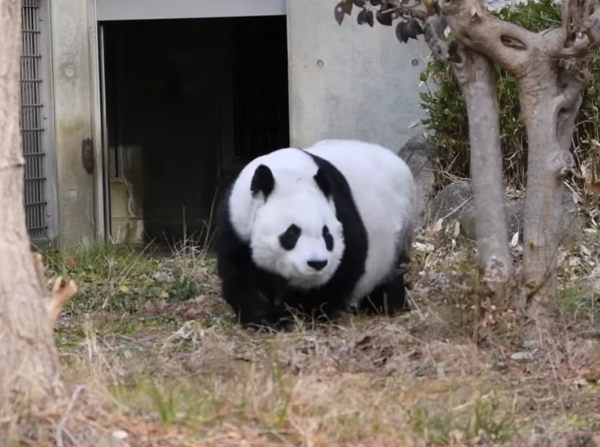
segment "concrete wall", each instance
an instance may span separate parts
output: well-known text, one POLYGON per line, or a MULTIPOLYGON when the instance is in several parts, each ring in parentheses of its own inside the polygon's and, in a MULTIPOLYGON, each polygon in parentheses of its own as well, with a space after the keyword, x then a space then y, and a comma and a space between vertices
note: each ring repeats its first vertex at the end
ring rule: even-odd
POLYGON ((89 56, 86 0, 52 0, 51 5, 55 119, 58 170, 59 236, 62 243, 70 241, 78 241, 94 238, 94 210, 93 177, 85 171, 81 161, 81 144, 83 139, 91 136, 91 80, 89 67, 90 61, 89 56))
POLYGON ((293 146, 305 147, 323 138, 354 138, 368 140, 397 150, 408 138, 418 132, 419 128, 408 129, 409 124, 425 116, 424 112, 419 106, 419 74, 425 66, 429 51, 423 40, 402 44, 395 38, 395 28, 382 26, 377 22, 372 29, 367 24, 360 26, 356 23, 356 8, 351 16, 347 16, 340 27, 334 19, 333 12, 336 2, 332 0, 288 0, 288 27, 290 62, 291 136, 293 146))
MULTIPOLYGON (((291 144, 300 147, 305 147, 322 138, 357 138, 376 142, 397 150, 410 136, 420 131, 419 127, 408 129, 408 125, 426 116, 419 104, 419 74, 425 66, 429 51, 422 39, 403 44, 397 41, 393 27, 356 25, 356 11, 339 26, 333 18, 334 0, 288 0, 288 31, 290 59, 290 73, 291 144)), ((63 242, 91 239, 94 235, 94 208, 93 177, 84 170, 81 160, 81 141, 92 136, 92 83, 90 71, 87 0, 52 0, 51 5, 56 144, 58 154, 60 237, 63 242)), ((514 0, 489 0, 490 6, 495 9, 514 0)))

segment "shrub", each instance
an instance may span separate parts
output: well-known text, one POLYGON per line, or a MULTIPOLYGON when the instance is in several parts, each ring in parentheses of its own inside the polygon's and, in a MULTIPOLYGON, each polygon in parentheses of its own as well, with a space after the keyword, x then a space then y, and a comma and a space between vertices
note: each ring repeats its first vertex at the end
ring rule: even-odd
MULTIPOLYGON (((424 126, 433 133, 433 141, 444 149, 434 161, 437 165, 437 187, 442 187, 455 177, 464 178, 470 177, 469 164, 469 142, 467 113, 463 95, 451 67, 432 58, 420 78, 427 86, 429 82, 434 82, 437 88, 421 94, 421 107, 427 111, 427 118, 423 122, 424 126)), ((520 189, 524 189, 527 167, 527 143, 526 130, 520 115, 520 107, 516 80, 504 70, 497 67, 500 115, 501 144, 504 157, 504 173, 507 184, 520 189)), ((588 165, 595 165, 593 139, 598 139, 598 127, 600 123, 600 115, 598 111, 600 83, 600 56, 594 55, 590 65, 591 73, 590 81, 584 92, 582 105, 576 123, 573 148, 577 166, 588 165)), ((535 2, 530 0, 526 2, 494 12, 489 12, 493 16, 517 24, 532 31, 538 31, 561 24, 560 5, 552 0, 542 0, 535 2)))

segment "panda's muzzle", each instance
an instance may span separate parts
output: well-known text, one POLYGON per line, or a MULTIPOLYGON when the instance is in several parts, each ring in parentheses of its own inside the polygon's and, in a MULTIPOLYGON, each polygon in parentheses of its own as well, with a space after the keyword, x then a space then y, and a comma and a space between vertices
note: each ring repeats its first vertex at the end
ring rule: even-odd
POLYGON ((317 271, 320 271, 325 268, 329 261, 325 260, 310 260, 306 262, 308 266, 317 271))

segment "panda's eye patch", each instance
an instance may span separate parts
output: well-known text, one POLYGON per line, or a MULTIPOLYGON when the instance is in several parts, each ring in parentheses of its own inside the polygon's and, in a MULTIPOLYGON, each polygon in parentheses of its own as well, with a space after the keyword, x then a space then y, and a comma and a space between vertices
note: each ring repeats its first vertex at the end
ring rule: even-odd
POLYGON ((328 251, 332 251, 334 246, 334 241, 332 236, 327 226, 324 226, 322 232, 323 237, 328 251))
POLYGON ((279 240, 281 245, 284 249, 289 251, 294 248, 301 234, 301 230, 297 225, 291 224, 284 233, 279 236, 279 240))

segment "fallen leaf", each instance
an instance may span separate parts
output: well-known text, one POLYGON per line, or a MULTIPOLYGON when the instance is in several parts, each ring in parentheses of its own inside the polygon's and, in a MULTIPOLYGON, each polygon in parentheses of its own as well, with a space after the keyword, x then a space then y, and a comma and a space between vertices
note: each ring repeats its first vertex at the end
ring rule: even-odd
POLYGON ((518 243, 519 233, 517 232, 519 231, 515 232, 512 238, 510 243, 511 247, 516 247, 518 243))
POLYGON ((419 251, 422 251, 428 253, 433 252, 435 248, 432 244, 415 242, 414 244, 414 248, 419 251))
POLYGON ((409 123, 406 128, 409 129, 411 129, 421 124, 421 120, 419 119, 420 120, 416 120, 409 123))
POLYGON ((511 355, 511 359, 517 361, 534 361, 533 355, 529 352, 521 351, 522 352, 517 352, 511 355))
POLYGON ((372 343, 372 338, 368 335, 364 337, 354 345, 358 348, 363 348, 372 343))
POLYGON ((142 314, 152 314, 156 312, 156 308, 155 304, 152 301, 148 300, 141 306, 140 310, 142 314))
POLYGON ((458 221, 457 220, 454 227, 454 231, 453 234, 454 238, 457 238, 460 233, 460 222, 458 221))
POLYGON ((464 433, 461 431, 457 429, 453 429, 449 434, 450 440, 451 440, 451 444, 457 446, 463 446, 464 433))
POLYGON ((599 196, 600 196, 600 182, 591 180, 592 181, 587 182, 586 185, 588 191, 594 195, 599 196))

